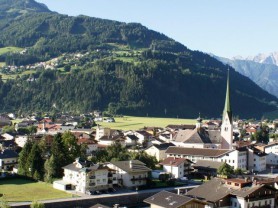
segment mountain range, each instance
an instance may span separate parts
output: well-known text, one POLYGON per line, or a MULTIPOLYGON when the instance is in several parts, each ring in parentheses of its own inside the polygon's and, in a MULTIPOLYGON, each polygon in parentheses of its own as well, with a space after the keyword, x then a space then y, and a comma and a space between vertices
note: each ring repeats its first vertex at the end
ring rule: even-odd
POLYGON ((261 53, 257 55, 253 56, 249 56, 245 58, 241 56, 237 56, 232 58, 232 60, 242 60, 253 61, 258 63, 274 65, 278 66, 278 52, 274 52, 267 54, 261 53))
POLYGON ((237 71, 243 75, 248 77, 262 88, 271 94, 275 95, 277 98, 278 96, 278 52, 273 52, 275 53, 267 54, 260 54, 256 56, 250 57, 252 56, 245 58, 238 56, 231 59, 221 57, 213 56, 225 64, 227 64, 231 66, 237 71))
MULTIPOLYGON (((49 61, 55 58, 63 61, 53 70, 39 69, 18 72, 2 70, 1 77, 8 77, 12 74, 17 73, 14 79, 0 80, 0 110, 6 112, 10 111, 27 112, 39 111, 56 112, 87 112, 96 109, 104 110, 111 114, 141 115, 175 117, 196 117, 200 111, 204 117, 221 117, 224 105, 228 65, 224 64, 207 54, 192 50, 161 33, 149 29, 138 23, 127 23, 90 17, 81 15, 74 17, 59 14, 51 11, 44 5, 32 0, 0 0, 0 51, 10 47, 15 47, 22 49, 23 53, 16 52, 0 53, 0 61, 7 65, 28 66, 35 63, 49 61), (68 59, 73 54, 82 54, 82 59, 68 59), (32 78, 32 82, 28 81, 32 78)), ((230 68, 231 102, 234 114, 243 117, 255 117, 260 118, 264 113, 273 111, 277 109, 277 98, 259 87, 253 81, 230 68)))

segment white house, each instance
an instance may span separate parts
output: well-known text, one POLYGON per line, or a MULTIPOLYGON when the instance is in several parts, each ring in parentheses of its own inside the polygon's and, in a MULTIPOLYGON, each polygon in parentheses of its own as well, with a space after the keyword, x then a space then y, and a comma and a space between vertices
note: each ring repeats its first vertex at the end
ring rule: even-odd
POLYGON ((225 162, 234 168, 234 169, 239 168, 246 170, 247 168, 247 152, 246 148, 240 148, 231 150, 227 149, 213 149, 193 148, 173 147, 169 147, 166 151, 167 158, 168 157, 177 157, 186 158, 192 161, 192 162, 196 162, 199 160, 205 160, 212 161, 225 162))
POLYGON ((124 137, 125 139, 125 145, 128 146, 134 146, 138 144, 138 142, 139 138, 132 134, 129 134, 124 137))
POLYGON ((149 142, 152 138, 154 136, 146 131, 136 131, 135 130, 134 135, 140 139, 138 141, 141 145, 144 141, 148 141, 149 142))
POLYGON ((129 161, 111 161, 108 165, 108 167, 116 171, 117 178, 119 182, 118 183, 119 185, 130 188, 132 187, 136 187, 144 185, 146 185, 147 177, 148 179, 148 174, 151 170, 150 168, 146 167, 146 165, 140 161, 136 160, 131 160, 129 161))
POLYGON ((106 137, 110 136, 110 130, 111 130, 110 128, 97 126, 96 129, 96 134, 95 139, 98 141, 101 137, 106 136, 108 136, 106 137))
POLYGON ((56 181, 53 183, 53 187, 60 190, 65 190, 72 189, 78 192, 85 193, 89 191, 108 190, 106 189, 113 187, 113 184, 117 184, 116 176, 113 172, 113 170, 110 170, 107 166, 100 164, 92 164, 87 161, 77 158, 75 162, 64 167, 64 176, 62 181, 56 181))
POLYGON ((14 151, 9 149, 5 149, 5 150, 0 151, 0 171, 3 170, 11 170, 14 166, 15 165, 17 164, 18 160, 18 154, 14 151))
POLYGON ((278 167, 278 143, 276 142, 272 143, 270 143, 266 145, 262 145, 258 146, 255 147, 266 153, 267 154, 266 157, 266 165, 271 166, 278 167))
POLYGON ((261 151, 253 146, 249 146, 248 149, 248 169, 253 172, 253 171, 260 172, 266 170, 266 158, 267 154, 261 151))
POLYGON ((159 164, 163 165, 163 171, 170 173, 172 178, 181 178, 189 174, 190 172, 190 166, 192 162, 187 159, 183 158, 181 158, 169 157, 165 159, 159 164))

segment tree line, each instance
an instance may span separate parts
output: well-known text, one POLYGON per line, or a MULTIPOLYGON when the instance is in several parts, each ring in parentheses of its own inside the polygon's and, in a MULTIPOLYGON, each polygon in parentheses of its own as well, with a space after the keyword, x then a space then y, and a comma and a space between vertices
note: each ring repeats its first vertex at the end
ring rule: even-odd
POLYGON ((52 182, 56 178, 61 178, 63 175, 63 171, 62 167, 66 166, 74 161, 76 157, 86 157, 86 145, 77 145, 77 140, 73 134, 69 132, 65 132, 64 134, 60 134, 55 135, 52 142, 50 147, 46 145, 46 140, 42 139, 40 142, 28 140, 24 146, 19 154, 18 167, 18 174, 24 176, 32 178, 36 180, 43 180, 47 182, 52 182))
POLYGON ((94 152, 93 151, 91 156, 87 157, 86 152, 87 147, 85 144, 79 145, 77 144, 77 140, 74 135, 70 132, 66 132, 60 135, 60 133, 54 136, 51 146, 47 146, 46 140, 44 138, 38 142, 39 141, 34 142, 28 139, 26 143, 19 154, 18 167, 18 175, 25 176, 31 178, 35 180, 42 180, 47 182, 51 182, 55 179, 63 177, 64 173, 62 168, 65 166, 74 162, 76 158, 81 157, 79 158, 87 159, 94 163, 98 163, 109 162, 115 160, 119 161, 130 160, 139 160, 143 162, 150 168, 155 168, 155 165, 158 163, 155 157, 147 155, 145 152, 129 152, 126 147, 122 147, 121 143, 115 143, 105 149, 98 150, 94 152))

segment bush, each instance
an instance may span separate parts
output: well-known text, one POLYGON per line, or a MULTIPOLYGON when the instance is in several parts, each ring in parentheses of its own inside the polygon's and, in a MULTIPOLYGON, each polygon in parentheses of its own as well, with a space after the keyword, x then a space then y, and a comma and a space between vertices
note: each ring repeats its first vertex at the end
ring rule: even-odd
POLYGON ((167 186, 175 186, 175 181, 177 180, 173 179, 169 179, 166 183, 167 183, 167 186))
POLYGON ((166 182, 170 177, 170 175, 165 173, 166 174, 160 174, 159 176, 159 180, 163 182, 166 182))

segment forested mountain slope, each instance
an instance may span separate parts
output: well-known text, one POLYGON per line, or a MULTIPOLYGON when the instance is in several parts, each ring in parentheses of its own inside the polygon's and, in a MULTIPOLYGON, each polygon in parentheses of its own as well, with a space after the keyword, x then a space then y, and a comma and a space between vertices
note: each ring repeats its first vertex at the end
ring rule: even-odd
MULTIPOLYGON (((9 12, 1 13, 0 32, 0 47, 16 46, 25 49, 25 53, 6 53, 0 56, 0 61, 15 65, 26 65, 41 61, 45 61, 71 53, 84 54, 83 58, 76 60, 65 59, 64 63, 52 70, 40 69, 33 70, 32 73, 24 73, 14 79, 9 79, 0 82, 0 111, 60 111, 87 112, 95 109, 106 110, 113 114, 120 114, 177 117, 196 117, 200 111, 204 117, 220 117, 223 109, 226 89, 227 67, 217 60, 199 51, 192 51, 181 44, 160 33, 151 30, 137 23, 123 23, 84 16, 72 17, 49 11, 44 5, 38 4, 32 0, 15 0, 11 1, 0 0, 0 7, 9 12), (61 66, 65 68, 65 63, 70 66, 68 70, 61 70, 61 66), (9 7, 6 2, 12 2, 9 7), (28 81, 31 76, 32 81, 28 81)), ((258 87, 254 82, 231 69, 231 100, 234 114, 243 117, 261 117, 263 113, 272 111, 276 109, 277 98, 258 87)))

